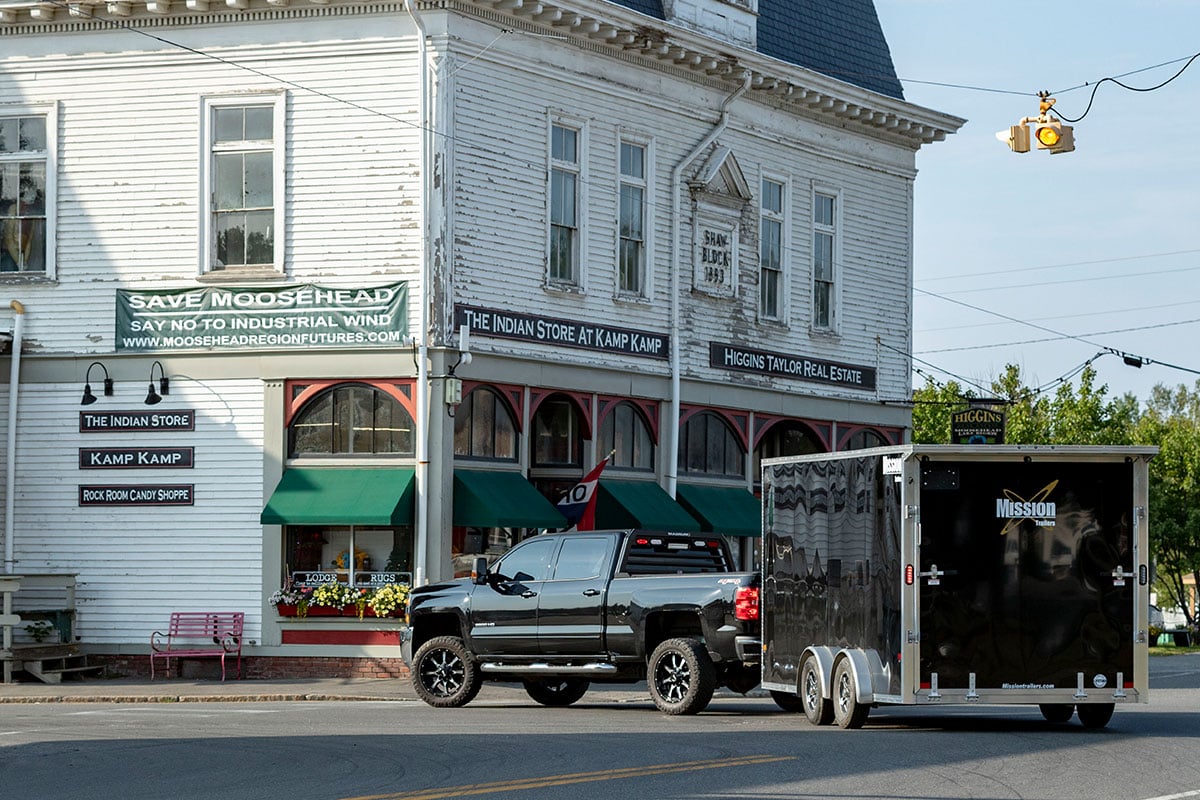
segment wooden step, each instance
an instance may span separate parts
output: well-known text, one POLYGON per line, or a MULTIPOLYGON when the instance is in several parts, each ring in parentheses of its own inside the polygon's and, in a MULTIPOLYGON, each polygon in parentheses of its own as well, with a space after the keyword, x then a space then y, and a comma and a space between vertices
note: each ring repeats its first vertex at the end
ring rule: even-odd
POLYGON ((14 648, 13 659, 13 671, 21 671, 34 678, 48 684, 60 683, 66 678, 81 679, 89 675, 100 676, 104 671, 103 665, 87 665, 87 654, 80 653, 78 645, 28 645, 14 648))

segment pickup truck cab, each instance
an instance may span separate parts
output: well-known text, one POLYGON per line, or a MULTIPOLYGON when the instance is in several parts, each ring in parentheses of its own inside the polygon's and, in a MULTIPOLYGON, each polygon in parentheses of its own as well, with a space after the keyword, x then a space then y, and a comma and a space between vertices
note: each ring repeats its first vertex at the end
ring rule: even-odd
POLYGON ((631 683, 646 679, 657 708, 669 714, 696 713, 706 707, 716 687, 724 685, 744 693, 759 683, 758 574, 733 571, 728 544, 720 536, 637 531, 589 531, 537 535, 517 545, 491 565, 478 558, 472 577, 413 589, 409 599, 407 628, 402 634, 402 652, 418 696, 434 707, 458 707, 474 698, 484 680, 521 681, 534 701, 551 706, 566 706, 583 697, 591 682, 631 683))

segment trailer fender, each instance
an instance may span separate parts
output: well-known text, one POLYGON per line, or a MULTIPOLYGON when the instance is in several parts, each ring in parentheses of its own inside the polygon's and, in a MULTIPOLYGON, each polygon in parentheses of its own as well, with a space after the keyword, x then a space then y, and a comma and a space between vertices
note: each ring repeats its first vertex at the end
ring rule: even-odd
POLYGON ((855 680, 857 695, 857 702, 865 704, 875 704, 875 687, 879 685, 886 687, 886 681, 880 681, 883 677, 882 662, 875 650, 845 649, 838 653, 834 665, 843 660, 849 661, 855 680))
MULTIPOLYGON (((823 694, 827 698, 831 697, 832 685, 832 678, 836 653, 832 648, 824 646, 812 646, 806 649, 800 660, 802 666, 810 656, 815 657, 818 667, 818 672, 823 694)), ((802 693, 801 688, 797 685, 797 694, 802 693)), ((798 675, 797 681, 801 680, 798 675)))

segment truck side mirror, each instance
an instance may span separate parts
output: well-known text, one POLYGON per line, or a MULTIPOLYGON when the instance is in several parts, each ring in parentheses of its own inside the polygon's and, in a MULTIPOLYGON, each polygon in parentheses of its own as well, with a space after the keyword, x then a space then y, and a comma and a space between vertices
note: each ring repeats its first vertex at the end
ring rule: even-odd
POLYGON ((486 557, 479 557, 474 560, 471 576, 472 583, 476 585, 485 585, 487 582, 487 573, 488 565, 486 557))

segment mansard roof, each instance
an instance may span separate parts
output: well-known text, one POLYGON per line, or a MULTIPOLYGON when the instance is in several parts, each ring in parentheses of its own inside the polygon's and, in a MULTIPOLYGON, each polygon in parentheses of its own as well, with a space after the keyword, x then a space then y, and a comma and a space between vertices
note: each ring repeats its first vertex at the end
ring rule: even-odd
MULTIPOLYGON (((903 89, 896 75, 890 52, 872 0, 758 0, 757 49, 760 53, 896 99, 903 99, 903 89)), ((664 21, 663 0, 609 0, 616 4, 664 21)))

